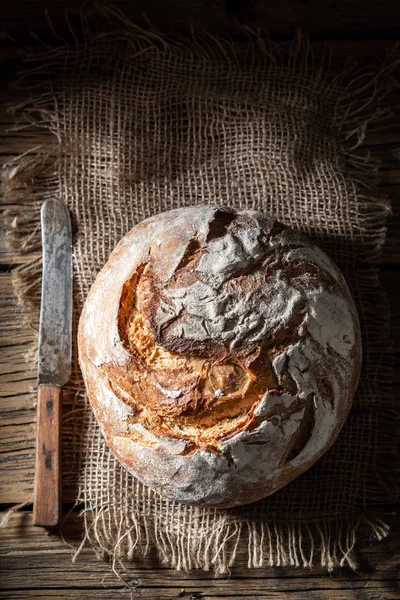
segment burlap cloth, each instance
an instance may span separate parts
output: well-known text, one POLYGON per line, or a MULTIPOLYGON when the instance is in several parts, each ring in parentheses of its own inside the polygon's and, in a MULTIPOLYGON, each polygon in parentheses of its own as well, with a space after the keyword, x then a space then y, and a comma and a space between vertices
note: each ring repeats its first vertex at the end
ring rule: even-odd
POLYGON ((100 555, 131 559, 155 547, 161 560, 179 569, 204 568, 224 572, 232 565, 238 550, 247 553, 249 567, 322 564, 331 569, 339 564, 355 565, 354 545, 363 533, 383 538, 389 530, 380 517, 379 504, 395 499, 394 408, 390 392, 391 356, 387 326, 387 310, 379 284, 376 266, 384 239, 389 205, 373 185, 375 167, 360 148, 367 123, 379 118, 378 102, 390 85, 386 66, 376 76, 369 70, 358 72, 349 64, 337 76, 330 75, 327 57, 317 62, 304 38, 278 49, 253 33, 245 44, 237 45, 202 34, 191 40, 174 39, 139 29, 121 18, 86 39, 84 44, 62 45, 37 56, 22 83, 31 95, 23 105, 19 127, 38 127, 55 135, 52 144, 9 165, 4 177, 9 228, 6 238, 18 257, 24 252, 24 265, 14 272, 15 288, 29 323, 37 326, 40 285, 40 248, 39 205, 46 197, 59 196, 69 204, 74 226, 75 325, 91 284, 120 238, 136 223, 160 211, 191 204, 215 203, 265 211, 290 226, 306 231, 337 262, 347 278, 360 314, 364 349, 362 374, 353 409, 336 443, 309 471, 264 501, 237 509, 217 510, 193 508, 160 498, 125 471, 109 452, 87 402, 74 348, 73 372, 65 401, 63 426, 64 484, 68 488, 78 479, 77 500, 84 505, 84 543, 89 542, 100 555))

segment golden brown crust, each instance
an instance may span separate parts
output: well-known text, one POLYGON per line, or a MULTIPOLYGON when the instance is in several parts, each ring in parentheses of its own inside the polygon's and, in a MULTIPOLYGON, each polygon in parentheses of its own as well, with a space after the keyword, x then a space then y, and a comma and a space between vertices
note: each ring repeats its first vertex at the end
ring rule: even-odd
POLYGON ((122 240, 94 284, 82 315, 79 330, 80 361, 93 407, 113 453, 138 477, 163 493, 184 502, 222 506, 249 502, 273 492, 310 466, 334 440, 351 405, 360 367, 360 343, 357 317, 344 279, 325 255, 303 237, 259 213, 212 207, 194 207, 161 214, 137 226, 122 240))

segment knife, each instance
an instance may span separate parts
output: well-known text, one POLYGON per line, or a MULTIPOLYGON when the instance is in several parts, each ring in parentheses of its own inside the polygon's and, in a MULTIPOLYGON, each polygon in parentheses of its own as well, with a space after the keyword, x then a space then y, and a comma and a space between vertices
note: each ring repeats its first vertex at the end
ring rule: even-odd
POLYGON ((35 471, 33 517, 34 525, 43 526, 53 526, 58 524, 61 510, 61 417, 62 387, 69 379, 71 371, 72 331, 72 243, 70 218, 66 205, 60 199, 47 199, 41 207, 42 248, 43 265, 39 336, 38 369, 38 392, 35 471))

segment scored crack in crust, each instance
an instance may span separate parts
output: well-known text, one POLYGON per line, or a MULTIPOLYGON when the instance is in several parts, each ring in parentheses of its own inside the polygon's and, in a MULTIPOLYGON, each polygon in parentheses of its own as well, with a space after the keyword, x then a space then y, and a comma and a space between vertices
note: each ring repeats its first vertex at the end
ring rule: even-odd
MULTIPOLYGON (((104 367, 108 375, 111 388, 122 397, 134 410, 134 416, 129 420, 140 423, 155 434, 166 435, 188 441, 187 453, 201 447, 220 452, 219 441, 255 422, 254 410, 268 389, 270 393, 296 393, 298 387, 287 372, 279 384, 272 367, 271 360, 277 350, 276 346, 268 347, 267 342, 253 347, 230 349, 228 344, 217 346, 217 339, 208 339, 201 346, 193 344, 189 346, 194 354, 186 354, 181 349, 182 339, 167 339, 171 324, 182 316, 181 312, 169 321, 169 328, 161 326, 157 344, 155 328, 151 321, 151 309, 154 305, 154 281, 151 276, 151 261, 124 284, 119 313, 119 331, 125 346, 133 356, 128 369, 111 366, 104 367), (179 346, 180 351, 169 350, 163 345, 173 347, 179 346)), ((180 265, 171 284, 175 291, 190 276, 195 281, 194 270, 198 261, 193 260, 184 265, 180 265)), ((284 332, 280 339, 280 347, 294 338, 292 333, 284 332)), ((132 429, 127 435, 132 438, 139 438, 140 434, 132 429)), ((236 286, 245 286, 244 274, 236 286)), ((167 298, 168 287, 160 291, 167 298)), ((204 317, 201 326, 206 326, 204 317)))
POLYGON ((192 207, 163 213, 140 224, 122 240, 94 284, 82 315, 79 331, 80 360, 93 408, 113 451, 129 469, 152 487, 180 501, 221 506, 251 501, 272 492, 311 465, 335 438, 351 405, 359 370, 360 346, 357 315, 343 277, 326 255, 302 236, 260 213, 216 207, 192 207), (102 341, 107 323, 113 334, 102 341), (106 315, 103 325, 96 323, 101 311, 106 315), (164 482, 166 473, 174 473, 171 480, 164 482), (274 473, 273 482, 266 471, 274 473), (237 474, 227 476, 226 469, 237 474))

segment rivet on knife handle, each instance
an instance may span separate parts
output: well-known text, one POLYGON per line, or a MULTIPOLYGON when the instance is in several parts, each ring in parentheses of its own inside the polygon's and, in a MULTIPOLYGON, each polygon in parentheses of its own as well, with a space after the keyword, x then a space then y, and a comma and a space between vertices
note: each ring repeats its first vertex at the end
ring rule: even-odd
POLYGON ((69 379, 71 371, 72 329, 72 246, 70 217, 65 205, 60 199, 48 199, 42 205, 41 216, 43 255, 42 288, 39 334, 38 373, 38 393, 34 498, 34 525, 53 526, 59 523, 61 505, 61 409, 62 387, 69 379))

